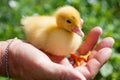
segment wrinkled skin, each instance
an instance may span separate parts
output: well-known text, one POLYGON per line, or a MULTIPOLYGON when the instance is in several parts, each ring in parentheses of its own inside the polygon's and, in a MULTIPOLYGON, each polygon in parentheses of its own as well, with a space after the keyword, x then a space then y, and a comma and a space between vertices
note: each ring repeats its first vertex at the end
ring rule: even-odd
MULTIPOLYGON (((89 33, 86 39, 78 50, 77 54, 78 53, 84 54, 88 51, 91 50, 92 52, 89 58, 88 62, 80 66, 74 68, 69 62, 67 58, 63 57, 59 57, 53 56, 51 57, 54 57, 55 62, 51 61, 47 55, 43 52, 39 50, 30 44, 21 40, 18 39, 14 41, 11 45, 9 49, 9 73, 11 77, 16 79, 17 80, 89 80, 93 79, 100 69, 104 64, 109 59, 112 52, 111 47, 113 46, 114 42, 114 40, 113 39, 109 37, 102 40, 97 46, 98 47, 94 47, 98 41, 99 38, 102 33, 102 31, 100 27, 94 27, 89 33), (60 60, 62 61, 59 61, 60 60), (55 63, 56 62, 58 63, 55 63)), ((0 42, 0 54, 3 54, 5 50, 6 47, 11 40, 6 41, 0 42)), ((5 75, 4 72, 2 72, 2 75, 5 75)), ((3 66, 4 68, 4 63, 3 66)))

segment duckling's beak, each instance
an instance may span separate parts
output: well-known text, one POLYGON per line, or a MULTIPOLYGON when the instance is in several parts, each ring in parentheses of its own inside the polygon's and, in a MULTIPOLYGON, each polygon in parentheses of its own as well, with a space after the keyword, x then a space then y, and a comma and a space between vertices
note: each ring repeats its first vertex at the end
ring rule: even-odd
POLYGON ((79 36, 84 37, 84 34, 80 27, 74 27, 72 31, 79 35, 79 36))

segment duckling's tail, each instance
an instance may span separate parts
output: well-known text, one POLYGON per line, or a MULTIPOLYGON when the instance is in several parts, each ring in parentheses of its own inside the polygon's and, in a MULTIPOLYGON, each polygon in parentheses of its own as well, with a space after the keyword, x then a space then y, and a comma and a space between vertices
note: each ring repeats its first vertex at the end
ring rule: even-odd
POLYGON ((33 16, 26 16, 28 17, 23 17, 21 20, 21 24, 25 27, 29 27, 34 25, 36 20, 35 21, 35 17, 33 16))
POLYGON ((30 17, 24 17, 26 16, 22 17, 21 22, 22 25, 24 26, 29 24, 29 20, 28 22, 29 18, 30 17))
POLYGON ((39 19, 38 21, 39 17, 37 16, 26 16, 28 17, 24 17, 21 19, 21 23, 23 26, 23 28, 25 32, 30 33, 34 31, 34 30, 38 28, 39 24, 39 19))

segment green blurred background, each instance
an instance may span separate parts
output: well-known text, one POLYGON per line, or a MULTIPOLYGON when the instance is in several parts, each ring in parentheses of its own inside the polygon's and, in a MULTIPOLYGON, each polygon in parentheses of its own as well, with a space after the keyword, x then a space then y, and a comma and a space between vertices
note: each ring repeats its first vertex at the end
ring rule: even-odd
MULTIPOLYGON (((100 39, 100 40, 106 37, 112 37, 115 39, 115 43, 113 49, 113 53, 109 61, 104 65, 95 78, 95 80, 120 80, 120 0, 0 0, 0 40, 5 40, 16 37, 16 36, 21 39, 26 39, 23 31, 20 24, 20 20, 23 16, 42 15, 51 15, 56 9, 57 8, 64 5, 71 5, 78 9, 80 11, 81 15, 81 16, 84 20, 84 22, 83 29, 85 34, 87 35, 87 34, 93 27, 97 26, 101 26, 101 27, 103 30, 103 34, 100 39)), ((6 78, 0 77, 0 80, 7 80, 6 78)))

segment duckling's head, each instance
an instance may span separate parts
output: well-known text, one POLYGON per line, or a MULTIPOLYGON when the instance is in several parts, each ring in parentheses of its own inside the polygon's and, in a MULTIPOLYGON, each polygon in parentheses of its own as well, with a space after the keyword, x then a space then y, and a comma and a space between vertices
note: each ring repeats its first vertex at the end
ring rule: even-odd
POLYGON ((81 27, 83 23, 82 19, 80 18, 80 14, 79 13, 74 7, 70 6, 66 6, 59 8, 56 12, 56 20, 58 27, 60 27, 70 32, 74 32, 81 36, 82 38, 84 35, 84 34, 81 29, 81 27))

